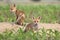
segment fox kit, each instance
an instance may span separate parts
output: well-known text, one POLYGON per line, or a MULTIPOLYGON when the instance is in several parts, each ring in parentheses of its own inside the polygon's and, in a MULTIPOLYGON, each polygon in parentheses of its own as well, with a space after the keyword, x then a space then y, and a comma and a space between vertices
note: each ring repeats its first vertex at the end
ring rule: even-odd
POLYGON ((17 10, 15 4, 10 6, 10 11, 15 13, 16 15, 16 23, 19 25, 23 25, 24 19, 25 19, 25 15, 23 11, 19 10, 17 10))
POLYGON ((24 31, 25 32, 29 30, 35 31, 33 30, 38 30, 38 22, 39 22, 41 17, 36 18, 32 17, 33 22, 28 24, 27 25, 24 31))

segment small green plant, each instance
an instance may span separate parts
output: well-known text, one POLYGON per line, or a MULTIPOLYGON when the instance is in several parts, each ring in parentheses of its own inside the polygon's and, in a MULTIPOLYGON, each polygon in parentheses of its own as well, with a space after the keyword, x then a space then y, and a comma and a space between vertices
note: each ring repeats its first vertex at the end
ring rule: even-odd
POLYGON ((31 31, 25 32, 27 33, 23 32, 20 28, 16 33, 14 33, 11 31, 7 31, 1 34, 0 35, 0 40, 59 40, 60 38, 60 32, 56 31, 57 30, 47 29, 47 30, 43 28, 44 29, 40 29, 40 31, 35 33, 31 31))

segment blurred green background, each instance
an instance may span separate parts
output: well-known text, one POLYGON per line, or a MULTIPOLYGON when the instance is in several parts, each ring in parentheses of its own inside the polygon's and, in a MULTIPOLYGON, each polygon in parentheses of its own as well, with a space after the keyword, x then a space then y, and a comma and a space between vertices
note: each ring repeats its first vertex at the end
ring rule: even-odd
MULTIPOLYGON (((29 18, 29 16, 31 12, 32 11, 32 15, 34 15, 35 17, 41 16, 41 20, 40 21, 41 23, 60 23, 60 5, 16 5, 18 10, 21 10, 25 12, 25 15, 26 15, 25 22, 30 22, 31 21, 31 18, 29 18), (32 11, 33 10, 33 11, 32 11)), ((15 16, 14 13, 12 13, 10 11, 9 5, 4 5, 4 6, 2 6, 0 5, 0 22, 15 22, 16 20, 15 20, 15 16)))

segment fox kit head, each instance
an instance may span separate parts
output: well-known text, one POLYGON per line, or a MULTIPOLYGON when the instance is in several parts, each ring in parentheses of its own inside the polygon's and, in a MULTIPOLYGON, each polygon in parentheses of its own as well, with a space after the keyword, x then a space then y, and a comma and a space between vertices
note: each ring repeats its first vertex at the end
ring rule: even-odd
POLYGON ((11 12, 15 12, 16 10, 16 8, 15 3, 14 5, 10 5, 10 10, 11 12))
POLYGON ((32 17, 33 23, 37 25, 41 18, 42 17, 37 17, 39 18, 32 17))

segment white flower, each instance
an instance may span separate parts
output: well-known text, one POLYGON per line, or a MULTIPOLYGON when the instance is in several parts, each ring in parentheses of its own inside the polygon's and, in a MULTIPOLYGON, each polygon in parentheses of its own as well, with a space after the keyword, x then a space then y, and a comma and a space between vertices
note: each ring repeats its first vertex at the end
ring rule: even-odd
POLYGON ((47 31, 47 34, 49 34, 49 31, 47 31))

